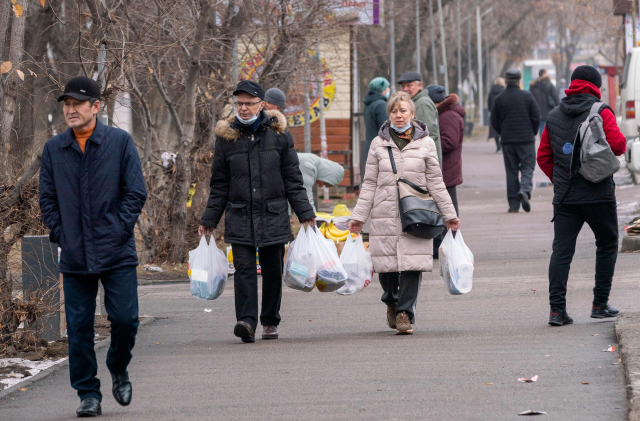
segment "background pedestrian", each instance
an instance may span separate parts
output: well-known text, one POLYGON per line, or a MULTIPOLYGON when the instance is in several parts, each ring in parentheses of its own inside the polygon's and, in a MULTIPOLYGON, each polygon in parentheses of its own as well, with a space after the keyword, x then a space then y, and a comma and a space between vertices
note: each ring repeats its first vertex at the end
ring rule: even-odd
MULTIPOLYGON (((487 101, 488 107, 490 114, 496 99, 498 95, 504 92, 506 85, 505 78, 499 77, 494 80, 494 83, 489 93, 487 101)), ((500 134, 495 130, 491 124, 489 126, 489 138, 494 138, 496 145, 496 153, 499 153, 502 149, 501 150, 500 134)))
POLYGON ((541 69, 539 72, 539 78, 530 83, 530 90, 537 102, 540 109, 540 119, 539 135, 542 135, 549 112, 554 108, 560 104, 560 102, 557 90, 551 81, 545 69, 541 69))
POLYGON ((269 111, 274 110, 282 112, 285 106, 286 102, 286 96, 283 91, 279 89, 274 87, 266 91, 264 101, 264 109, 269 111))
POLYGON ((526 212, 530 211, 531 192, 533 188, 533 174, 535 167, 535 136, 538 131, 540 120, 540 113, 538 105, 530 92, 522 90, 519 85, 521 74, 518 69, 508 69, 505 74, 507 86, 504 92, 497 96, 493 105, 491 113, 491 125, 501 137, 507 182, 507 194, 509 205, 508 213, 518 213, 521 205, 526 212))
POLYGON ((390 94, 390 83, 385 77, 376 77, 369 82, 369 91, 364 99, 364 116, 366 132, 365 141, 362 147, 360 165, 361 163, 361 177, 364 178, 367 157, 371 143, 378 134, 379 129, 388 118, 386 107, 386 102, 390 94))

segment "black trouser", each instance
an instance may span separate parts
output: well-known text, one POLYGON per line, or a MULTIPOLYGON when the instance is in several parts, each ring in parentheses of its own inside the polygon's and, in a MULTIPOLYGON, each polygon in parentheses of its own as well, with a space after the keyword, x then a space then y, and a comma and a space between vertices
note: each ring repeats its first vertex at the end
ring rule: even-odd
POLYGON ((501 147, 500 137, 499 136, 494 138, 496 145, 497 151, 501 151, 502 148, 501 147))
MULTIPOLYGON (((457 216, 459 216, 458 202, 457 197, 457 193, 456 186, 446 188, 451 198, 457 216)), ((433 254, 434 258, 438 258, 439 253, 438 251, 441 244, 444 238, 446 232, 439 235, 433 239, 433 254)))
POLYGON ((135 344, 135 339, 139 323, 138 312, 137 280, 136 267, 123 267, 102 273, 88 275, 70 274, 63 274, 63 282, 69 351, 69 367, 71 384, 82 400, 91 396, 101 400, 100 381, 96 377, 98 368, 94 348, 94 322, 99 279, 105 290, 105 306, 111 326, 111 340, 106 363, 109 370, 115 374, 124 374, 132 357, 131 351, 135 344))
MULTIPOLYGON (((235 269, 234 281, 236 320, 247 322, 256 329, 258 320, 258 284, 256 260, 256 247, 243 245, 232 244, 233 261, 235 269)), ((262 301, 262 310, 260 314, 260 323, 264 326, 278 326, 281 319, 279 314, 282 294, 282 279, 284 248, 284 244, 271 245, 273 246, 260 247, 258 251, 263 284, 262 301)))
POLYGON ((594 306, 602 305, 608 302, 618 251, 618 226, 617 209, 615 203, 602 203, 600 204, 569 205, 555 206, 555 210, 553 251, 550 262, 549 271, 549 291, 551 308, 559 310, 565 309, 567 284, 571 262, 575 251, 576 241, 582 227, 586 222, 594 233, 596 240, 596 259, 594 297, 593 302, 594 306))
POLYGON ((528 143, 512 143, 502 144, 503 150, 503 157, 505 165, 507 185, 507 194, 510 209, 520 209, 520 202, 518 198, 518 193, 522 192, 531 198, 531 192, 533 188, 533 174, 535 167, 536 160, 535 141, 528 143), (521 175, 519 179, 519 172, 521 175))
POLYGON ((383 289, 382 301, 388 305, 397 303, 396 313, 406 313, 409 317, 412 324, 415 323, 415 308, 421 283, 422 273, 418 271, 406 271, 402 272, 398 272, 380 273, 378 278, 383 289))

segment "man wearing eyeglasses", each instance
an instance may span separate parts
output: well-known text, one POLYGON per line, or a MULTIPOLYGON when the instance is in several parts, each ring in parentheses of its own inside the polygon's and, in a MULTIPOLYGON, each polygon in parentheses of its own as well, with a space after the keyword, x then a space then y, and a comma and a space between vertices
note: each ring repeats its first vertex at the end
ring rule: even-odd
POLYGON ((225 213, 225 243, 231 243, 235 266, 234 283, 236 319, 234 334, 247 344, 255 341, 255 330, 259 321, 263 328, 262 339, 277 339, 281 305, 284 244, 293 240, 287 209, 289 202, 302 224, 315 225, 315 213, 306 196, 298 159, 291 134, 286 129, 286 120, 283 114, 276 110, 264 110, 265 91, 259 83, 251 81, 241 81, 234 92, 235 116, 217 123, 215 133, 217 137, 210 186, 210 193, 206 209, 200 221, 199 234, 211 234, 225 213), (258 248, 263 281, 262 308, 258 321, 258 289, 256 265, 256 248, 258 248))

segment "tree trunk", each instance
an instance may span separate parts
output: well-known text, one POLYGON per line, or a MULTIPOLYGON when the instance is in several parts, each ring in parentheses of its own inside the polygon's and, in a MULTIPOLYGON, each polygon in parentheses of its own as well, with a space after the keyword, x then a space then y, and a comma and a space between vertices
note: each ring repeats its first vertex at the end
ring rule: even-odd
MULTIPOLYGON (((18 87, 20 82, 16 71, 12 70, 9 74, 6 80, 4 98, 4 106, 2 110, 2 126, 0 129, 0 172, 0 180, 5 179, 7 185, 13 171, 9 164, 8 155, 10 140, 13 130, 13 126, 18 87)), ((29 2, 23 2, 22 6, 24 12, 21 17, 14 17, 12 25, 9 55, 9 60, 12 62, 14 70, 21 64, 23 52, 24 39, 29 2)))
POLYGON ((192 145, 194 137, 196 118, 196 102, 197 96, 196 89, 200 74, 200 60, 203 40, 211 13, 211 5, 207 2, 202 8, 200 14, 200 20, 197 24, 193 50, 190 57, 190 64, 186 84, 183 132, 175 164, 176 170, 171 191, 171 203, 170 208, 171 232, 170 239, 173 244, 170 259, 175 262, 182 262, 186 255, 186 243, 185 239, 187 226, 187 212, 186 203, 193 172, 192 145))

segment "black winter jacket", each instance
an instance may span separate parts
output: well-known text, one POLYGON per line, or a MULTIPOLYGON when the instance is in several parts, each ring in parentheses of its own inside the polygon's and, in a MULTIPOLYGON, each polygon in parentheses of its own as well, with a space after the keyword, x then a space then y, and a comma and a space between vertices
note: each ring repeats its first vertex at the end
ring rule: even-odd
POLYGON ((559 96, 558 92, 548 76, 545 76, 537 79, 530 84, 530 90, 536 100, 540 109, 541 120, 546 120, 548 115, 551 110, 560 104, 559 96))
POLYGON ((60 272, 82 274, 99 273, 126 266, 136 266, 138 262, 133 232, 138 217, 146 200, 146 191, 139 158, 133 139, 126 131, 105 125, 97 121, 93 134, 88 138, 83 155, 71 128, 47 141, 43 149, 40 173, 40 208, 45 225, 51 230, 48 238, 61 247, 60 272))
POLYGON ((587 180, 578 172, 580 163, 579 158, 579 145, 574 146, 578 153, 574 153, 573 143, 580 125, 588 116, 592 105, 600 100, 595 96, 585 93, 566 96, 559 105, 549 113, 546 126, 554 158, 553 177, 554 193, 553 204, 558 205, 564 196, 563 204, 616 203, 614 180, 612 176, 598 183, 593 183, 587 180), (571 183, 571 189, 566 197, 565 195, 571 183), (570 175, 570 169, 574 175, 572 181, 570 175), (571 162, 572 155, 574 160, 572 166, 571 162))
MULTIPOLYGON (((364 115, 366 130, 366 135, 365 140, 369 146, 372 141, 378 134, 379 129, 381 128, 383 124, 388 118, 386 107, 386 99, 383 95, 376 91, 370 90, 364 99, 364 115)), ((365 156, 365 162, 366 160, 366 154, 365 156)))
POLYGON ((250 127, 239 123, 234 117, 217 122, 215 133, 217 137, 210 186, 210 193, 206 208, 201 219, 201 225, 215 228, 225 212, 225 242, 258 247, 286 243, 293 239, 288 213, 287 199, 301 221, 316 217, 314 211, 307 197, 292 136, 286 129, 286 120, 283 114, 277 111, 263 111, 260 116, 261 121, 256 132, 250 127))
MULTIPOLYGON (((498 84, 494 84, 492 87, 488 96, 487 103, 489 111, 490 113, 498 95, 505 91, 505 87, 498 84)), ((490 125, 489 130, 489 138, 499 138, 500 134, 490 125)))
POLYGON ((538 105, 530 92, 522 90, 516 84, 509 84, 503 93, 496 98, 491 111, 491 125, 501 137, 502 144, 527 143, 531 143, 535 142, 535 134, 538 133, 540 121, 540 111, 538 105))

